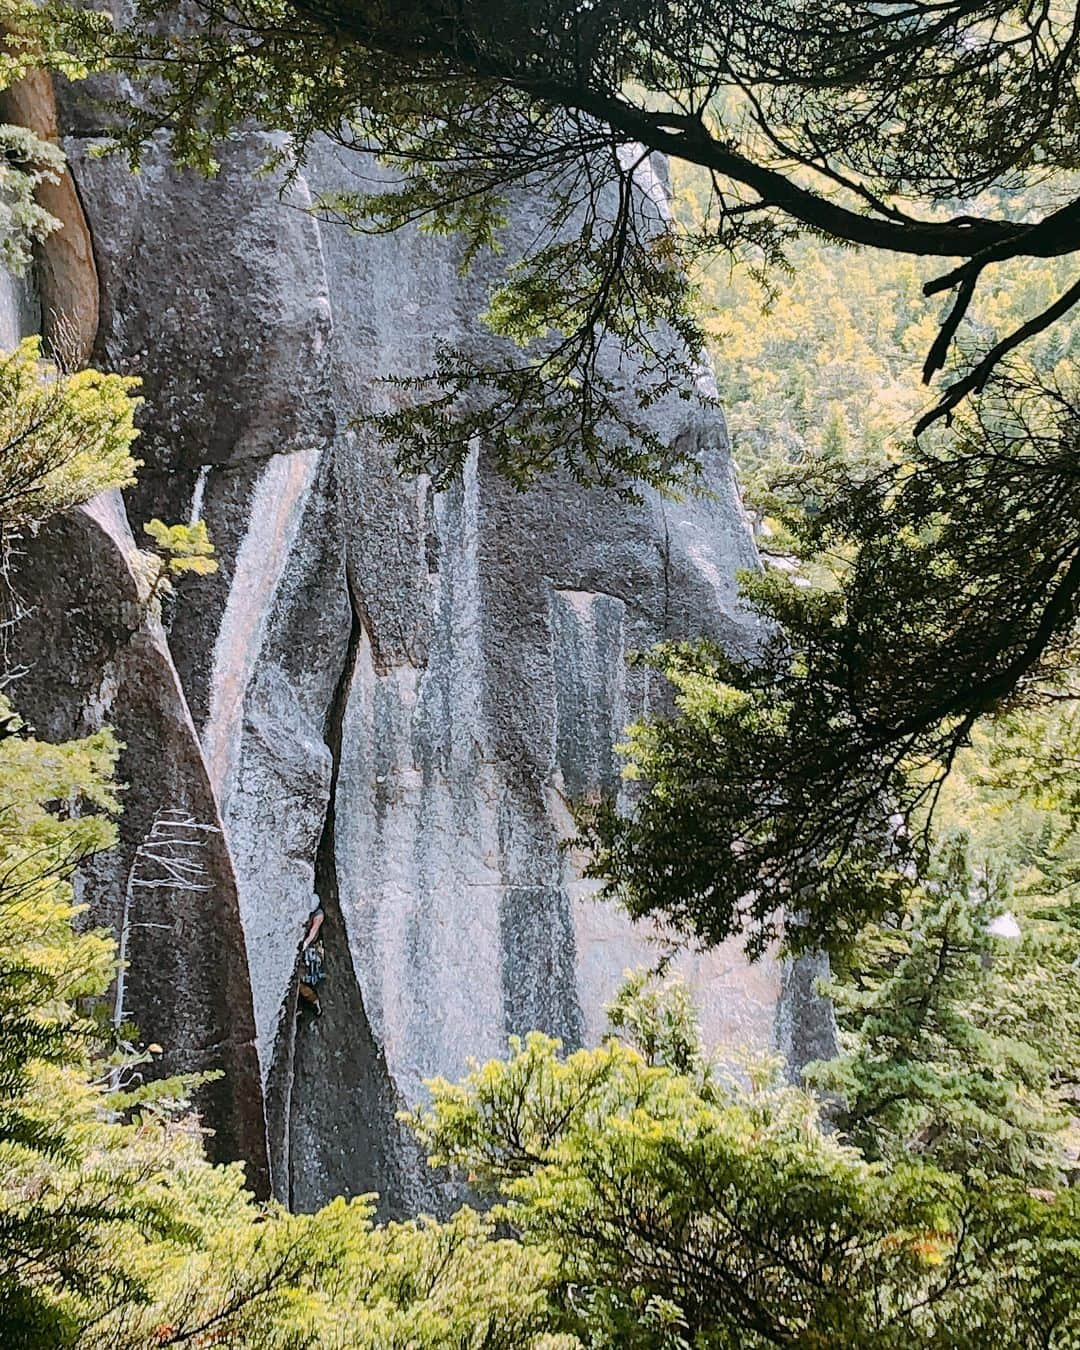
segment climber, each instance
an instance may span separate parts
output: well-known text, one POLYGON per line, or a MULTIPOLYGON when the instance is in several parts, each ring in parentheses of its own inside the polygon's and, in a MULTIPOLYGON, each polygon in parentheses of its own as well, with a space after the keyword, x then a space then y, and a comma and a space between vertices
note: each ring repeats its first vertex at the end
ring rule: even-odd
POLYGON ((321 1014, 321 1006, 318 993, 318 986, 325 980, 324 953, 322 943, 318 940, 321 929, 325 920, 325 914, 321 905, 317 904, 310 917, 307 930, 300 951, 301 971, 298 986, 299 997, 312 1006, 316 1015, 321 1014))

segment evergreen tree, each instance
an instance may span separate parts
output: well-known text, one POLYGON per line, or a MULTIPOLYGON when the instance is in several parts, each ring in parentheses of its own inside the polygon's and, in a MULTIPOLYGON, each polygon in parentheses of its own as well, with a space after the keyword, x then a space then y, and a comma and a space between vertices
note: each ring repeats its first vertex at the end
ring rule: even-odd
POLYGON ((1080 606, 1080 402, 1017 379, 975 420, 958 419, 949 444, 922 450, 857 482, 826 467, 803 487, 821 506, 811 514, 793 508, 785 518, 801 556, 817 568, 813 586, 775 570, 745 579, 745 593, 764 621, 756 650, 732 655, 705 644, 667 647, 651 657, 676 687, 676 715, 658 716, 631 730, 628 769, 646 785, 627 815, 605 802, 581 809, 582 842, 593 851, 592 872, 637 915, 656 915, 708 943, 743 933, 753 955, 781 933, 784 910, 801 915, 785 934, 789 942, 841 948, 867 923, 902 908, 908 871, 925 860, 928 826, 942 786, 980 721, 1007 707, 1026 712, 1053 699, 1072 663, 1080 606))
POLYGON ((88 370, 63 375, 55 366, 42 361, 40 338, 26 338, 14 351, 0 355, 0 522, 5 540, 18 531, 38 525, 57 512, 80 503, 106 488, 132 484, 137 463, 130 452, 135 436, 133 420, 137 402, 132 395, 138 380, 88 370))
POLYGON ((500 1202, 496 1212, 525 1245, 543 1250, 555 1260, 555 1289, 565 1328, 593 1346, 750 1349, 770 1345, 869 1347, 1068 1347, 1080 1336, 1074 1292, 1080 1269, 1077 1191, 1040 1199, 1004 1176, 991 1183, 912 1162, 883 1170, 822 1129, 812 1097, 777 1083, 769 1063, 750 1066, 749 1086, 731 1079, 700 1055, 684 1055, 694 1027, 683 1021, 682 995, 661 1011, 655 995, 639 1008, 640 985, 620 996, 618 1017, 624 1028, 644 1028, 645 1054, 628 1040, 563 1056, 558 1043, 538 1034, 512 1043, 509 1059, 485 1064, 458 1085, 435 1081, 431 1109, 418 1114, 417 1129, 436 1161, 454 1166, 500 1202))
POLYGON ((829 987, 844 1031, 845 1051, 835 1060, 810 1066, 807 1080, 842 1099, 835 1123, 868 1158, 927 1158, 948 1171, 966 1174, 972 1171, 1049 1182, 1058 1178, 1064 1158, 1059 1137, 1066 1120, 1054 1110, 1051 1066, 1041 1041, 1021 1038, 1001 1021, 1003 1009, 1018 996, 1014 970, 1001 964, 1010 939, 995 937, 993 920, 1003 912, 992 878, 974 879, 968 858, 968 841, 963 836, 948 842, 901 923, 864 936, 852 955, 855 977, 829 987))

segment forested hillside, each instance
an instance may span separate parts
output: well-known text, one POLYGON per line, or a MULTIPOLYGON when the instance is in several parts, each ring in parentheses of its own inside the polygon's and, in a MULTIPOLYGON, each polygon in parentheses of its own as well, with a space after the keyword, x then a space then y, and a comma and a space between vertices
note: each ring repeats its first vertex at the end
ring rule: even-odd
MULTIPOLYGON (((824 456, 859 466, 903 456, 912 425, 931 400, 919 371, 940 319, 922 292, 936 265, 923 259, 842 248, 819 238, 802 237, 787 244, 784 262, 769 266, 761 252, 733 265, 729 260, 710 261, 696 277, 705 328, 749 505, 782 469, 824 456)), ((967 314, 959 339, 968 351, 990 346, 1042 309, 1068 284, 1073 264, 1069 258, 1015 261, 990 276, 967 314)), ((1022 356, 1048 378, 1069 379, 1080 350, 1080 321, 1068 314, 1024 348, 1022 356)), ((675 168, 675 216, 692 229, 706 217, 709 189, 698 173, 675 168)), ((1013 217, 1034 216, 1046 202, 1043 192, 996 193, 992 204, 1013 217)), ((958 209, 986 211, 988 201, 976 199, 958 209)), ((1068 196, 1068 183, 1056 188, 1068 196)))

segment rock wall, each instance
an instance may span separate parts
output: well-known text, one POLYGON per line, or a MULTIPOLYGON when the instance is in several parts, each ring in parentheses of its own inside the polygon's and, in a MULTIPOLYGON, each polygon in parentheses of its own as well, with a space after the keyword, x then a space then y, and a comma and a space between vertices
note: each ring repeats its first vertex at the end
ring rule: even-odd
MULTIPOLYGON (((36 617, 20 639, 39 670, 65 651, 50 680, 25 684, 29 716, 59 735, 114 721, 127 744, 120 774, 130 783, 122 849, 86 882, 94 913, 110 922, 154 831, 181 817, 202 830, 206 889, 155 888, 153 906, 130 931, 130 1009, 146 1036, 170 1047, 167 1067, 225 1066, 207 1110, 222 1153, 251 1159, 253 1177, 302 1209, 338 1194, 380 1190, 388 1214, 439 1202, 394 1113, 421 1098, 425 1076, 460 1074, 468 1058, 501 1053, 507 1033, 540 1027, 575 1045, 602 1033, 604 1005, 626 967, 657 958, 652 936, 595 902, 561 841, 569 830, 566 797, 619 782, 613 744, 626 722, 664 697, 654 675, 626 665, 626 654, 663 638, 706 631, 729 645, 753 642, 752 624, 737 602, 735 571, 757 563, 737 494, 722 420, 676 400, 654 409, 656 430, 700 456, 710 495, 678 504, 651 494, 640 504, 554 476, 522 494, 493 471, 481 444, 451 490, 403 478, 352 417, 383 375, 429 369, 436 340, 473 333, 489 279, 458 274, 452 245, 412 231, 375 239, 319 222, 306 211, 313 191, 368 187, 375 170, 369 162, 323 145, 288 188, 253 173, 272 142, 256 132, 229 143, 214 181, 176 170, 156 145, 136 178, 117 160, 93 157, 93 117, 74 103, 61 111, 74 181, 93 240, 101 298, 95 362, 143 378, 140 483, 119 503, 81 514, 33 544, 30 573, 36 617), (129 550, 150 517, 206 521, 222 562, 218 575, 183 585, 159 627, 137 603, 129 550), (299 948, 315 903, 326 912, 321 1016, 297 996, 299 948)), ((713 1042, 773 1043, 781 973, 768 961, 750 970, 735 950, 682 958, 713 1042)), ((523 246, 531 210, 526 198, 509 230, 508 249, 523 246)))
POLYGON ((220 1156, 246 1158, 252 1182, 265 1190, 270 1180, 245 940, 231 852, 194 725, 161 624, 146 610, 146 586, 119 493, 109 493, 25 541, 15 584, 25 612, 16 633, 31 675, 15 687, 15 701, 43 739, 58 740, 85 735, 106 724, 114 727, 124 746, 119 777, 125 785, 120 847, 94 859, 82 882, 95 919, 122 934, 128 960, 122 1004, 125 1017, 134 1017, 147 1038, 168 1048, 162 1065, 170 1074, 219 1068, 224 1076, 206 1088, 202 1104, 218 1135, 220 1156), (170 885, 171 862, 185 863, 184 884, 170 885))

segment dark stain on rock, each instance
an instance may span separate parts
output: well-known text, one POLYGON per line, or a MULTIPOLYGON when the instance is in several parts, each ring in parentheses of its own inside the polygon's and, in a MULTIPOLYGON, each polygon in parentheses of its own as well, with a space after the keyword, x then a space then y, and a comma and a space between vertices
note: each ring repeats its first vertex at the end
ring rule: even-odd
POLYGON ((343 669, 328 718, 327 741, 334 758, 330 801, 316 860, 316 891, 325 916, 321 931, 324 978, 318 988, 319 1008, 299 997, 299 975, 292 981, 273 1075, 272 1104, 285 1118, 272 1151, 278 1162, 284 1198, 293 1210, 312 1211, 335 1197, 378 1192, 380 1218, 398 1218, 414 1212, 416 1178, 423 1174, 418 1148, 396 1116, 403 1105, 391 1079, 384 1055, 371 1030, 351 955, 339 897, 335 850, 335 804, 344 716, 363 629, 356 605, 343 669))

